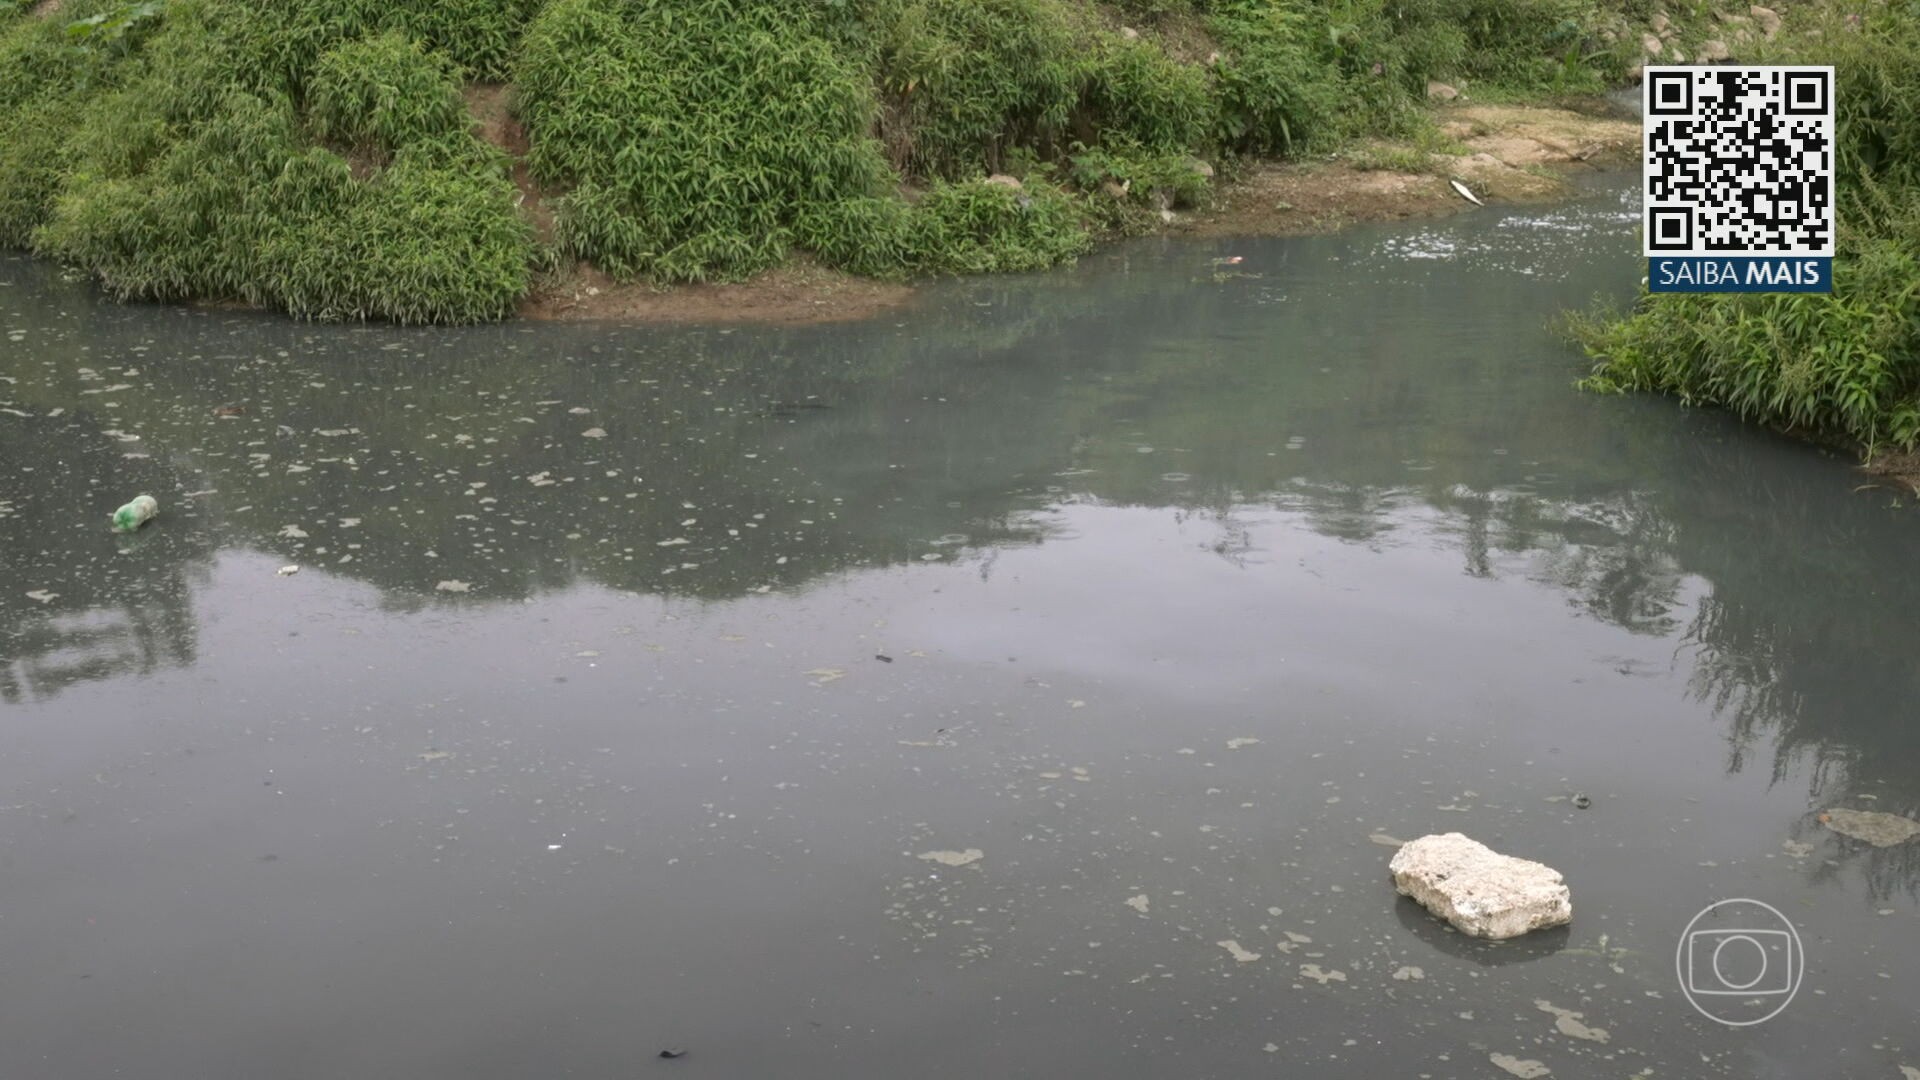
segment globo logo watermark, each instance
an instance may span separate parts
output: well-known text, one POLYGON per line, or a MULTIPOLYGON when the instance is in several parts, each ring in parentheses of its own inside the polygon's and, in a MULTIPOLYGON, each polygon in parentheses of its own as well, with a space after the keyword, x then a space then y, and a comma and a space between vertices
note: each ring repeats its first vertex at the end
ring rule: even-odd
POLYGON ((1805 956, 1797 930, 1781 912, 1764 902, 1742 898, 1718 901, 1697 914, 1682 933, 1676 955, 1676 972, 1683 992, 1694 1008, 1713 1021, 1736 1028, 1759 1024, 1783 1011, 1798 991, 1805 969, 1805 956))

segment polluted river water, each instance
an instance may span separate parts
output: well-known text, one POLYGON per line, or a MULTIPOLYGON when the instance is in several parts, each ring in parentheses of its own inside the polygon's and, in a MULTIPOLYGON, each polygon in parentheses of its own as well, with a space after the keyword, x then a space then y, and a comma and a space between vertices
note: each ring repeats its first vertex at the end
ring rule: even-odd
POLYGON ((1869 844, 1834 831, 1827 810, 1913 815, 1920 802, 1920 632, 1910 499, 1861 486, 1848 461, 1671 401, 1578 393, 1584 361, 1543 326, 1553 312, 1629 293, 1639 275, 1636 201, 1614 177, 1567 203, 1257 242, 1139 240, 1050 275, 946 282, 878 321, 798 328, 509 325, 457 330, 299 324, 251 312, 107 304, 42 262, 0 260, 0 559, 0 947, 0 1077, 638 1077, 1891 1077, 1920 1075, 1920 843, 1869 844), (1464 939, 1397 894, 1385 868, 1397 841, 1454 830, 1565 873, 1574 923, 1500 944, 1464 939), (1798 934, 1799 950, 1731 1000, 1793 991, 1763 1024, 1719 1023, 1681 986, 1687 960, 1737 928, 1696 914, 1736 896, 1769 904, 1798 934), (116 535, 107 515, 142 492, 161 508, 140 532, 116 535))

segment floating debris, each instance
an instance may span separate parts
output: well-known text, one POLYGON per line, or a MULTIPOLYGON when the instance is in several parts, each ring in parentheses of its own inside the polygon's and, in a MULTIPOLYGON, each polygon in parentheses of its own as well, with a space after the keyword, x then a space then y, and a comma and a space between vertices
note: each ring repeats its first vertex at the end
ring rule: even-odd
POLYGON ((25 592, 25 596, 42 604, 49 603, 60 594, 44 589, 37 589, 25 592))
POLYGON ((1543 999, 1536 999, 1534 1003, 1537 1009, 1556 1017, 1555 1027, 1562 1033, 1572 1037, 1604 1044, 1609 1041, 1610 1035, 1606 1029, 1590 1026, 1582 1022, 1584 1013, 1557 1007, 1543 999))
POLYGON ((1218 947, 1224 948, 1237 963, 1248 963, 1260 960, 1262 954, 1249 951, 1244 948, 1234 938, 1215 942, 1218 947))
POLYGON ((1531 1059, 1522 1059, 1512 1055, 1494 1053, 1490 1055, 1491 1063, 1521 1080, 1532 1080, 1549 1075, 1551 1071, 1543 1062, 1531 1059))
POLYGON ((819 683, 823 684, 843 678, 846 674, 845 669, 829 668, 816 668, 803 673, 809 676, 815 677, 819 683))
POLYGON ((116 510, 111 519, 114 530, 122 532, 132 532, 138 530, 157 515, 159 509, 157 501, 151 496, 142 494, 116 510))
POLYGON ((1299 970, 1300 976, 1306 978, 1315 980, 1324 986, 1331 982, 1347 982, 1347 975, 1342 971, 1327 969, 1323 970, 1318 964, 1303 964, 1299 970))
POLYGON ((1496 939, 1512 938, 1534 930, 1568 924, 1572 917, 1570 893, 1560 873, 1541 863, 1503 855, 1457 832, 1424 836, 1403 846, 1388 865, 1397 889, 1469 936, 1496 939))
POLYGON ((290 576, 298 573, 301 568, 297 565, 287 565, 279 568, 276 572, 278 576, 290 576))
POLYGON ((940 850, 925 852, 916 855, 918 859, 934 862, 951 867, 962 867, 978 861, 984 857, 983 850, 975 848, 969 848, 962 851, 940 850))
POLYGON ((1423 969, 1417 966, 1403 965, 1391 974, 1391 978, 1396 981, 1417 981, 1424 980, 1425 976, 1423 969))
POLYGON ((1821 814, 1819 820, 1833 831, 1878 847, 1892 847, 1920 835, 1920 822, 1889 813, 1833 808, 1821 814))
POLYGON ((1256 745, 1260 743, 1260 739, 1252 737, 1235 737, 1227 740, 1226 745, 1229 750, 1236 750, 1246 746, 1256 745))
POLYGON ((1450 180, 1449 182, 1453 189, 1466 200, 1478 206, 1485 205, 1468 187, 1458 180, 1450 180))
POLYGON ((457 580, 441 580, 435 586, 437 591, 456 593, 467 593, 471 591, 470 583, 457 580))
POLYGON ((1147 914, 1149 910, 1149 897, 1145 894, 1140 894, 1123 901, 1127 906, 1142 914, 1147 914))
POLYGON ((599 427, 593 427, 581 432, 583 438, 599 439, 607 437, 607 432, 603 429, 599 427))

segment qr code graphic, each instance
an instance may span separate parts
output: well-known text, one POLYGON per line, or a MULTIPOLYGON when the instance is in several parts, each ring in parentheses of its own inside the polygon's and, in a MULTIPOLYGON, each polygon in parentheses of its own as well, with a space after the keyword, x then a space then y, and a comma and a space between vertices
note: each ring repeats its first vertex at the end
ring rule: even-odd
POLYGON ((1760 255, 1830 257, 1834 247, 1834 70, 1828 66, 1647 67, 1644 76, 1644 196, 1645 256, 1760 255))

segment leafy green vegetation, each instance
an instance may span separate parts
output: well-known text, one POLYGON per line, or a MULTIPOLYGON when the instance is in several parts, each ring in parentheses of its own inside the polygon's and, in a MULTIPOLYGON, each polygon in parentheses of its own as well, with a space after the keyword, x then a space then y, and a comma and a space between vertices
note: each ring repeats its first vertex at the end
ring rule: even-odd
POLYGON ((369 149, 386 156, 407 145, 457 137, 466 131, 467 122, 451 62, 442 54, 429 54, 416 42, 392 31, 379 36, 345 43, 320 58, 308 89, 308 111, 316 134, 322 138, 369 149))
POLYGON ((1595 311, 1570 320, 1570 332, 1598 362, 1585 386, 1602 391, 1656 391, 1674 394, 1686 402, 1725 406, 1747 419, 1815 435, 1847 439, 1870 451, 1885 447, 1907 450, 1920 443, 1920 152, 1920 6, 1831 8, 1818 22, 1817 55, 1795 57, 1796 39, 1787 36, 1769 62, 1831 62, 1837 67, 1838 233, 1832 294, 1644 294, 1630 312, 1595 311))
POLYGON ((1222 157, 1303 153, 1357 133, 1418 132, 1426 78, 1444 75, 1536 86, 1600 62, 1563 46, 1591 22, 1576 0, 1126 0, 1117 11, 1143 25, 1124 29, 1090 0, 300 0, 70 0, 50 12, 6 0, 0 30, 0 243, 64 258, 124 297, 234 299, 311 317, 462 321, 505 316, 560 254, 588 261, 619 279, 738 280, 804 251, 827 265, 878 276, 1040 269, 1075 257, 1099 227, 1139 227, 1155 208, 1203 204, 1222 157), (531 181, 517 189, 510 158, 479 138, 463 92, 472 84, 509 81, 531 181), (553 249, 534 243, 528 194, 553 211, 553 249))

